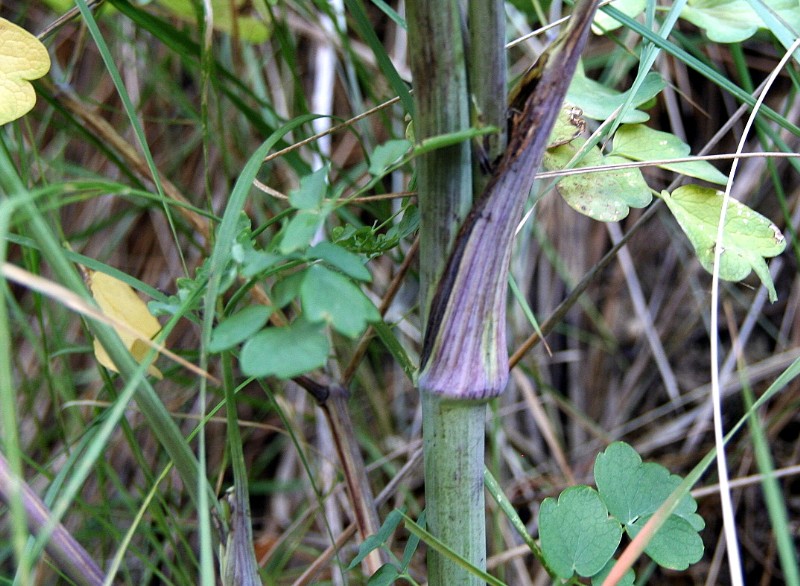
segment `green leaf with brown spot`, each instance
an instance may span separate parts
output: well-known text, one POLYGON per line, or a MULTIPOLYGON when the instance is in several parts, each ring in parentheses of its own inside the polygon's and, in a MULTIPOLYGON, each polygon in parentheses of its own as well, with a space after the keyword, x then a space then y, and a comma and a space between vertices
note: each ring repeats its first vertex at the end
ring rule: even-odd
MULTIPOLYGON (((557 190, 565 201, 575 210, 594 219, 605 222, 618 221, 626 217, 631 207, 642 208, 651 203, 652 195, 639 170, 635 168, 631 168, 572 175, 561 178, 557 186, 557 190)), ((542 161, 546 170, 556 170, 565 169, 575 155, 585 143, 585 139, 579 137, 569 143, 547 150, 542 161)), ((593 147, 583 157, 577 167, 592 167, 613 164, 621 162, 619 158, 611 157, 603 157, 598 147, 593 147)))

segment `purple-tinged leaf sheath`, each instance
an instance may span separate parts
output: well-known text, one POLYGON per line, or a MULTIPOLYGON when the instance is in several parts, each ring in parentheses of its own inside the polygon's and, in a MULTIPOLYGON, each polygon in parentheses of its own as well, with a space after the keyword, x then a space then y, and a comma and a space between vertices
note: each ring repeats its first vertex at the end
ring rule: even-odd
POLYGON ((464 399, 487 399, 501 394, 508 380, 508 361, 505 320, 508 272, 514 232, 519 221, 554 124, 587 37, 597 5, 597 0, 585 0, 578 3, 567 28, 548 51, 541 56, 531 75, 526 75, 512 102, 508 145, 483 193, 476 202, 461 228, 432 302, 424 340, 419 383, 421 388, 445 396, 464 399))

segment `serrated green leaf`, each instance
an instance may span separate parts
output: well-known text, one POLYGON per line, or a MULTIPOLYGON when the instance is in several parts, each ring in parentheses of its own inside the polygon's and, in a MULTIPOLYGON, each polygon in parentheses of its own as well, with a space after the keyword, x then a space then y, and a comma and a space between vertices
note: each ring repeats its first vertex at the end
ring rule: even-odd
MULTIPOLYGON (((722 43, 731 43, 740 42, 749 38, 760 28, 765 28, 765 24, 745 0, 690 0, 681 12, 681 17, 705 30, 710 40, 722 43)), ((800 30, 800 7, 795 0, 764 0, 764 4, 790 28, 796 31, 800 30)))
POLYGON ((620 543, 622 528, 617 521, 608 517, 608 511, 595 490, 587 486, 578 486, 569 488, 562 492, 558 499, 548 498, 543 501, 539 514, 539 530, 543 554, 548 564, 559 577, 569 579, 575 573, 587 577, 598 573, 612 556, 620 543))
POLYGON ((209 352, 220 352, 231 348, 247 339, 256 333, 266 324, 269 317, 272 312, 272 308, 257 305, 248 307, 224 320, 213 330, 208 348, 209 352))
MULTIPOLYGON (((629 92, 619 92, 586 77, 581 70, 576 73, 569 88, 565 101, 582 109, 585 117, 590 119, 603 121, 611 117, 615 110, 625 103, 629 92)), ((638 90, 631 105, 634 108, 650 100, 660 93, 666 85, 659 74, 651 71, 645 78, 638 90)), ((619 120, 624 123, 632 123, 648 121, 649 114, 635 109, 631 109, 619 120)))
POLYGON ((327 165, 301 179, 299 188, 290 191, 289 200, 291 206, 299 210, 313 210, 319 208, 323 200, 328 188, 328 173, 329 169, 327 165))
POLYGON ((379 176, 383 174, 392 166, 401 160, 402 157, 411 149, 412 145, 408 140, 399 140, 390 140, 383 144, 376 147, 373 152, 370 158, 369 173, 374 176, 379 176))
MULTIPOLYGON (((687 157, 690 153, 690 147, 676 136, 670 133, 655 130, 644 125, 623 125, 615 134, 612 145, 612 154, 636 161, 651 161, 665 159, 687 157)), ((691 162, 666 164, 659 167, 681 174, 718 184, 723 184, 727 183, 727 177, 707 161, 693 161, 691 162)))
MULTIPOLYGON (((671 474, 666 468, 656 463, 643 463, 637 452, 625 442, 615 442, 597 456, 594 468, 595 479, 600 495, 610 514, 622 523, 631 537, 635 536, 647 521, 682 481, 680 476, 671 474)), ((702 557, 702 541, 696 532, 704 527, 704 521, 695 513, 697 505, 691 495, 687 494, 679 501, 676 509, 645 551, 658 563, 670 568, 676 568, 682 564, 684 569, 702 557), (672 551, 664 552, 674 540, 679 540, 672 551), (689 537, 690 531, 695 537, 689 537)))
POLYGON ((322 324, 312 324, 302 320, 298 320, 285 327, 271 327, 261 331, 244 344, 240 357, 242 371, 248 376, 260 377, 271 376, 287 379, 307 372, 324 365, 327 360, 329 351, 329 343, 322 324))
MULTIPOLYGON (((764 258, 774 257, 783 252, 787 243, 779 229, 765 217, 733 199, 729 199, 727 208, 719 270, 720 278, 731 281, 739 281, 747 277, 753 269, 769 292, 769 298, 772 303, 778 298, 764 258)), ((723 198, 722 192, 694 185, 687 185, 677 189, 671 194, 665 191, 661 193, 674 217, 694 247, 701 265, 709 272, 713 271, 716 241, 723 198)))
POLYGON ((305 318, 312 322, 325 322, 344 335, 354 338, 363 333, 369 322, 381 320, 380 315, 375 307, 366 297, 361 290, 345 277, 320 265, 315 265, 309 268, 300 288, 300 294, 305 318))
MULTIPOLYGON (((602 10, 598 10, 593 23, 592 28, 593 33, 598 35, 615 30, 623 25, 618 20, 606 14, 602 10)), ((616 0, 609 4, 629 17, 634 18, 644 11, 646 0, 616 0)))
MULTIPOLYGON (((666 520, 664 524, 653 537, 644 552, 662 567, 675 570, 684 570, 701 559, 704 551, 703 542, 697 531, 686 519, 673 515, 666 520)), ((641 518, 626 528, 631 538, 636 536, 650 518, 646 516, 641 518)))
MULTIPOLYGON (((631 207, 638 208, 645 207, 652 199, 652 195, 639 170, 632 168, 572 175, 561 178, 557 185, 557 190, 566 202, 576 211, 600 221, 617 221, 627 216, 631 207)), ((548 170, 563 169, 586 142, 584 138, 577 138, 571 142, 546 151, 543 157, 543 167, 548 170)), ((613 164, 615 159, 602 156, 599 147, 592 147, 581 160, 577 168, 613 164)))
POLYGON ((368 269, 364 266, 363 257, 355 254, 342 247, 327 241, 323 241, 308 250, 308 257, 319 259, 338 269, 347 275, 355 279, 367 282, 371 281, 371 275, 368 269))
MULTIPOLYGON (((592 576, 591 581, 593 586, 601 586, 610 572, 617 560, 612 557, 607 563, 605 567, 596 575, 592 576)), ((635 581, 635 572, 629 568, 623 576, 620 581, 616 583, 616 586, 633 586, 635 581)))

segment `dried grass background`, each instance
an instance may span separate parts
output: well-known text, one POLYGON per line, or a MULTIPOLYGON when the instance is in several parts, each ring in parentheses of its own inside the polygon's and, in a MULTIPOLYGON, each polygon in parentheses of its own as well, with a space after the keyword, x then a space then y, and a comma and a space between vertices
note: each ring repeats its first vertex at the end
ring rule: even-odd
MULTIPOLYGON (((515 369, 507 392, 492 405, 487 426, 487 461, 533 533, 539 502, 574 483, 590 483, 593 458, 613 439, 629 441, 644 457, 683 475, 713 447, 709 378, 709 276, 664 208, 641 228, 621 255, 595 278, 587 292, 546 340, 552 354, 537 344, 515 369), (657 367, 657 352, 662 352, 666 369, 657 367), (545 438, 556 437, 560 453, 545 438)), ((294 384, 270 380, 245 386, 238 395, 245 454, 250 474, 256 549, 270 584, 292 584, 352 519, 329 433, 312 398, 294 384), (323 491, 315 494, 309 475, 323 491)), ((221 216, 236 177, 253 150, 265 139, 214 83, 209 94, 207 130, 201 126, 200 70, 123 16, 110 10, 99 21, 141 119, 158 169, 194 206, 221 216)), ((367 46, 347 29, 337 33, 320 10, 305 2, 276 2, 271 39, 252 45, 218 32, 214 36, 214 57, 253 94, 242 99, 265 120, 286 120, 321 107, 343 121, 393 97, 367 46)), ((17 286, 12 288, 15 381, 28 482, 44 496, 120 382, 99 372, 82 319, 60 305, 17 286)), ((21 123, 13 141, 25 145, 30 184, 96 176, 153 191, 152 184, 103 136, 76 117, 74 101, 88 117, 103 120, 140 155, 128 121, 93 42, 77 17, 57 29, 47 41, 55 67, 35 112, 21 123)), ((121 270, 165 292, 175 293, 177 278, 192 274, 209 252, 208 235, 177 214, 174 234, 160 204, 116 195, 68 198, 66 194, 44 203, 53 227, 74 250, 121 270)), ((780 258, 772 261, 779 301, 769 305, 757 280, 724 285, 722 341, 726 424, 733 424, 744 413, 743 380, 759 395, 800 353, 797 255, 791 244, 780 258)), ((424 506, 420 451, 421 421, 417 392, 381 344, 374 341, 350 388, 352 413, 376 493, 403 474, 380 514, 402 505, 415 517, 424 506)), ((576 214, 553 192, 543 198, 518 238, 512 272, 541 322, 641 214, 636 211, 617 226, 606 226, 576 214)), ((101 565, 109 559, 167 458, 134 406, 64 522, 101 565)), ((122 583, 192 584, 195 513, 176 474, 163 483, 126 555, 122 583)), ((670 85, 650 110, 652 127, 673 132, 699 151, 739 107, 732 98, 674 59, 661 56, 657 67, 670 85)), ((781 584, 782 578, 755 468, 751 439, 745 430, 729 445, 729 470, 740 482, 733 495, 748 584, 781 584)), ((761 412, 796 540, 800 529, 800 388, 795 380, 761 412)), ((764 159, 750 159, 741 166, 732 195, 768 216, 789 236, 798 225, 798 175, 781 159, 771 176, 764 159), (781 179, 789 221, 780 208, 771 177, 781 179)), ((294 152, 308 164, 330 159, 335 178, 357 169, 367 149, 404 132, 402 113, 396 105, 294 152)), ((728 584, 715 475, 711 471, 697 489, 707 554, 684 573, 637 566, 655 584, 728 584)), ((510 584, 546 584, 549 580, 491 504, 489 567, 510 584)), ((162 361, 167 377, 155 387, 187 435, 201 410, 194 376, 162 361)), ((413 357, 420 348, 420 326, 416 317, 416 276, 412 271, 386 316, 413 357)), ((222 492, 229 484, 224 417, 205 426, 211 483, 222 492)), ((405 32, 370 5, 375 30, 400 73, 407 78, 405 32)), ((380 301, 411 243, 407 241, 389 254, 371 261, 370 296, 380 301)), ((41 3, 10 2, 2 15, 38 33, 58 16, 41 3)), ((765 35, 741 45, 756 84, 781 57, 765 35)), ((678 28, 714 64, 738 78, 728 48, 705 41, 697 30, 682 21, 678 28)), ((265 165, 259 179, 284 195, 299 183, 297 170, 282 158, 265 165)), ((253 190, 247 210, 255 228, 288 207, 281 198, 253 190)), ((787 71, 767 102, 797 124, 796 87, 787 71)), ((193 360, 199 344, 199 327, 185 319, 169 338, 169 347, 193 360)), ((398 199, 351 205, 347 212, 368 226, 400 208, 398 199)), ((509 52, 513 73, 523 70, 543 47, 544 38, 536 37, 509 52)), ((24 240, 23 227, 8 260, 51 276, 24 240)), ((509 316, 512 350, 533 332, 522 310, 512 302, 509 316)), ((595 36, 586 55, 587 70, 603 71, 612 43, 595 36)), ((0 515, 0 574, 10 579, 15 569, 4 515, 0 515)), ((199 41, 197 30, 154 3, 144 8, 199 41)), ((309 583, 345 583, 335 557, 309 583)), ((533 24, 510 5, 510 38, 525 34, 533 24)), ((328 374, 335 377, 354 349, 351 341, 335 339, 338 363, 328 374)), ((744 124, 740 119, 712 152, 732 152, 744 124)), ((384 192, 405 191, 410 174, 398 172, 384 182, 384 192)), ((56 584, 64 581, 43 559, 36 583, 56 584)), ((666 187, 675 176, 653 169, 645 173, 654 189, 666 187)), ((353 539, 337 554, 344 567, 354 557, 353 539)), ((424 580, 424 557, 418 554, 413 567, 417 579, 424 580)), ((297 141, 314 133, 310 124, 287 139, 297 141)), ((745 152, 763 149, 754 136, 745 152)), ((352 571, 348 583, 366 583, 352 571)), ((212 393, 206 412, 221 399, 212 393)), ((783 137, 796 148, 798 137, 783 137)), ((402 555, 402 537, 393 548, 402 555)))

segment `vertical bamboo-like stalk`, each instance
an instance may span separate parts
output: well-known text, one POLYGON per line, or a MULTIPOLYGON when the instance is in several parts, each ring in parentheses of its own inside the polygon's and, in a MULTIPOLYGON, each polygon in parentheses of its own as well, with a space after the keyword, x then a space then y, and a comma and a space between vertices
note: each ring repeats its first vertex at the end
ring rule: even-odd
MULTIPOLYGON (((476 36, 471 43, 464 37, 464 24, 457 0, 409 1, 408 14, 410 57, 415 93, 415 135, 419 139, 464 129, 473 124, 501 124, 491 112, 500 111, 505 117, 505 86, 502 35, 476 36), (486 80, 485 72, 495 67, 502 71, 500 81, 488 84, 480 96, 470 94, 467 77, 480 74, 486 80), (494 45, 499 47, 501 66, 475 57, 494 45), (477 68, 486 67, 484 71, 468 70, 466 55, 468 45, 477 68), (493 88, 497 102, 490 103, 493 88)), ((423 409, 427 521, 429 530, 455 552, 478 568, 485 569, 486 551, 483 479, 486 401, 448 398, 423 387, 420 387, 423 409)), ((420 244, 421 302, 424 324, 428 318, 429 307, 457 233, 471 206, 473 189, 482 190, 482 182, 473 180, 471 145, 461 144, 427 154, 418 163, 418 187, 421 215, 420 244)), ((481 584, 479 580, 462 568, 431 550, 428 557, 428 581, 433 586, 447 584, 481 584)), ((494 8, 495 16, 487 21, 487 13, 470 15, 474 23, 500 22, 502 31, 502 2, 492 1, 471 4, 494 8)), ((487 142, 487 156, 498 156, 504 147, 501 139, 487 142)))
MULTIPOLYGON (((457 553, 479 567, 485 567, 485 520, 482 482, 478 473, 483 467, 483 431, 485 416, 485 405, 444 399, 422 388, 426 504, 428 529, 457 553)), ((414 83, 415 104, 414 129, 417 140, 469 128, 470 122, 465 49, 457 0, 413 0, 407 4, 409 33, 410 60, 414 83)), ((422 324, 426 321, 430 302, 459 227, 472 203, 471 156, 469 144, 460 144, 429 153, 418 161, 417 176, 420 211, 420 257, 422 324)), ((428 560, 428 580, 431 585, 472 583, 466 571, 429 549, 428 560)))

